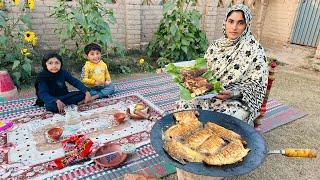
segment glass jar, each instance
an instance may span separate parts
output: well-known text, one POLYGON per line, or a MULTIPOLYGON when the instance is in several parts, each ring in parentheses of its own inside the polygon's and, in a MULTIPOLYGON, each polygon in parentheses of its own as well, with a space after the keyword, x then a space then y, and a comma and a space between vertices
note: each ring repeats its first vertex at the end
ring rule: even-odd
POLYGON ((71 133, 77 132, 81 127, 81 121, 80 116, 78 112, 78 107, 75 105, 69 105, 64 108, 66 114, 65 115, 65 129, 71 133))

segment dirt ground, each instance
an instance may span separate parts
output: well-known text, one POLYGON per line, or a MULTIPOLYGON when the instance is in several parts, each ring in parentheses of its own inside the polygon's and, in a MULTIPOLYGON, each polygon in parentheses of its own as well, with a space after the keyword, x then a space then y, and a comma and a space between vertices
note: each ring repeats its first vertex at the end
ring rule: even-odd
MULTIPOLYGON (((277 128, 269 132, 262 134, 270 150, 288 148, 312 148, 317 150, 319 155, 320 147, 320 70, 320 59, 312 59, 312 56, 300 49, 298 51, 293 48, 289 48, 284 51, 280 50, 266 49, 268 56, 274 57, 285 64, 276 68, 276 78, 272 87, 270 97, 271 97, 300 111, 309 114, 305 117, 277 128)), ((248 174, 237 177, 230 177, 226 179, 253 180, 273 180, 277 179, 286 180, 316 180, 320 179, 320 158, 311 159, 305 158, 290 158, 279 155, 268 155, 263 163, 259 168, 248 174)), ((177 175, 171 175, 165 178, 170 180, 177 179, 177 175)))

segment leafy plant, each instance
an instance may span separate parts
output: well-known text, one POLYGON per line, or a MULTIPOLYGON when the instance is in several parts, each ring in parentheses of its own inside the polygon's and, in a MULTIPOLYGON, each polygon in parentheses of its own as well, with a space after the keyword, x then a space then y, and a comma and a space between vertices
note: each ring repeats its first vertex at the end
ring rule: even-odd
POLYGON ((173 62, 190 60, 203 55, 208 45, 206 34, 200 30, 200 21, 201 15, 196 9, 188 7, 191 5, 194 6, 195 4, 195 0, 170 0, 164 4, 164 9, 163 18, 160 23, 158 30, 155 34, 155 38, 150 42, 147 48, 147 52, 148 56, 160 57, 173 60, 173 62))
POLYGON ((132 71, 130 67, 124 65, 120 65, 120 67, 121 73, 126 74, 130 74, 132 71))
POLYGON ((0 67, 7 70, 14 81, 18 85, 31 79, 31 75, 33 68, 32 63, 32 59, 34 56, 33 46, 37 43, 37 38, 35 33, 28 30, 32 28, 31 27, 31 21, 28 15, 28 7, 31 11, 34 7, 34 0, 30 3, 26 3, 19 4, 19 1, 11 1, 15 4, 5 3, 5 1, 1 1, 0 20, 0 67), (19 6, 19 10, 17 14, 8 16, 8 12, 12 11, 13 6, 19 6))
POLYGON ((140 58, 138 63, 141 70, 145 72, 153 72, 154 70, 154 69, 149 63, 144 60, 144 58, 140 58))
MULTIPOLYGON (((166 68, 166 72, 173 76, 173 81, 177 83, 179 87, 180 91, 180 96, 184 99, 189 100, 193 98, 194 98, 193 94, 189 91, 183 81, 182 72, 183 71, 188 70, 192 70, 207 69, 206 60, 203 58, 197 58, 194 65, 190 66, 182 66, 184 67, 177 66, 172 63, 168 64, 166 68)), ((205 94, 215 93, 219 92, 222 86, 221 82, 217 81, 217 80, 214 76, 212 71, 211 70, 207 70, 206 72, 201 75, 203 77, 207 79, 209 83, 213 85, 213 89, 205 94)))
POLYGON ((118 44, 113 42, 110 30, 109 23, 114 24, 116 20, 112 9, 106 8, 103 2, 111 4, 113 0, 106 0, 102 1, 98 0, 78 0, 71 4, 63 0, 58 0, 57 4, 54 8, 54 11, 51 16, 55 18, 59 22, 59 27, 55 29, 55 31, 60 40, 62 46, 60 50, 62 54, 67 56, 77 58, 75 59, 79 60, 83 59, 83 50, 84 46, 92 42, 100 44, 103 49, 107 52, 113 50, 113 52, 123 55, 123 47, 118 44), (76 48, 75 50, 69 47, 67 42, 71 40, 76 43, 76 48))
POLYGON ((168 59, 163 57, 162 57, 158 58, 158 60, 156 62, 158 67, 162 68, 166 66, 165 65, 169 64, 170 62, 171 64, 171 60, 168 59))

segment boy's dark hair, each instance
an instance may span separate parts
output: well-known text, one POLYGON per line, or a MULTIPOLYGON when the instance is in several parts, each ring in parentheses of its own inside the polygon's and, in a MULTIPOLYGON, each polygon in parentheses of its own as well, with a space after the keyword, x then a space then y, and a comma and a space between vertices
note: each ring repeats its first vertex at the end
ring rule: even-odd
POLYGON ((46 63, 50 58, 57 58, 61 63, 61 68, 63 64, 62 58, 58 53, 54 52, 51 52, 47 53, 47 54, 43 56, 42 63, 42 65, 43 69, 47 70, 46 63))
POLYGON ((88 55, 90 51, 94 50, 95 51, 96 50, 100 52, 101 52, 101 48, 100 45, 99 45, 95 43, 91 43, 87 45, 86 45, 84 49, 85 54, 88 55))

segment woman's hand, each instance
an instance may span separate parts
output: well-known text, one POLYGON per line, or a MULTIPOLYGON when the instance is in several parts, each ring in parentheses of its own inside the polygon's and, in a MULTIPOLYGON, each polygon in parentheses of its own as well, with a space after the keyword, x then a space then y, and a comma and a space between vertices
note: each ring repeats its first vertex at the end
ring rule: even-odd
POLYGON ((215 98, 222 100, 230 99, 232 96, 232 92, 228 90, 221 90, 217 96, 215 98))
POLYGON ((91 102, 92 101, 92 97, 89 91, 88 90, 85 94, 84 104, 85 102, 85 104, 91 102))
POLYGON ((57 98, 56 102, 58 110, 59 113, 63 113, 64 111, 65 104, 60 100, 58 99, 57 98))

